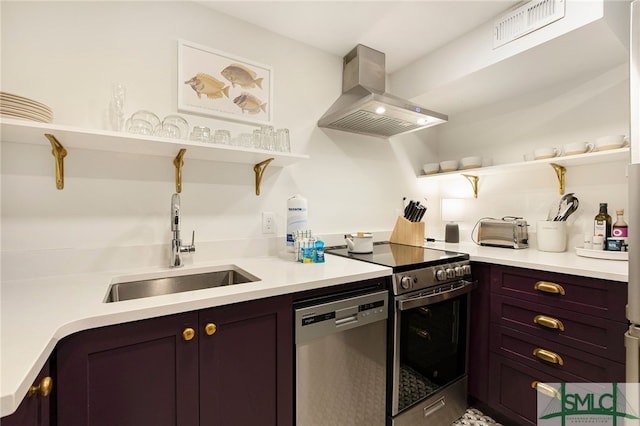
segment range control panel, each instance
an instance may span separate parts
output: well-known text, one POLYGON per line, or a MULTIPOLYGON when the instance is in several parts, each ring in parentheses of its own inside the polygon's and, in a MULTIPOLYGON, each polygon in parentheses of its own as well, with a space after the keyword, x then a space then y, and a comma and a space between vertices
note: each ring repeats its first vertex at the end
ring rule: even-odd
POLYGON ((394 274, 393 279, 393 286, 394 294, 397 295, 423 289, 442 284, 464 279, 469 279, 471 276, 471 266, 468 260, 460 262, 456 262, 413 270, 394 274))

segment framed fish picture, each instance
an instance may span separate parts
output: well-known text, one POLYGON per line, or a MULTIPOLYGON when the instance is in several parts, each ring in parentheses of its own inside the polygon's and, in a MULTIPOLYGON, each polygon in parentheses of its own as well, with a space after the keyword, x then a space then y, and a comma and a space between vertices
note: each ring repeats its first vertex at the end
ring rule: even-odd
POLYGON ((178 40, 178 111, 255 124, 273 124, 273 71, 271 67, 204 46, 183 40, 178 40))

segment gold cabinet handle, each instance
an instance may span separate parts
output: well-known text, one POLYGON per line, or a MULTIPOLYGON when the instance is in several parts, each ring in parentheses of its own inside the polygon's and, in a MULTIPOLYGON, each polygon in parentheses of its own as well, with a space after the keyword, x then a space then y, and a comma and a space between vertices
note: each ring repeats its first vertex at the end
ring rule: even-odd
POLYGON ((50 395, 53 385, 53 381, 51 377, 47 376, 42 379, 38 385, 32 385, 27 394, 27 398, 37 393, 44 397, 50 395))
POLYGON ((217 328, 216 324, 212 323, 207 323, 205 326, 205 333, 210 336, 216 333, 217 329, 217 328))
POLYGON ((537 281, 534 286, 534 290, 550 293, 556 294, 565 295, 565 291, 563 287, 556 283, 544 281, 537 281))
POLYGON ((561 356, 551 351, 546 350, 541 348, 537 348, 533 350, 533 355, 542 360, 552 363, 560 365, 564 365, 564 362, 561 356))
POLYGON ((560 394, 557 389, 556 389, 551 386, 544 383, 542 383, 538 381, 534 381, 531 383, 531 387, 541 393, 550 397, 560 399, 560 394))
POLYGON ((182 333, 182 336, 185 341, 189 341, 193 339, 195 336, 195 330, 192 328, 185 328, 182 333))
POLYGON ((542 315, 536 315, 533 320, 533 322, 544 327, 552 329, 557 329, 561 331, 565 330, 563 323, 559 320, 555 318, 542 315))

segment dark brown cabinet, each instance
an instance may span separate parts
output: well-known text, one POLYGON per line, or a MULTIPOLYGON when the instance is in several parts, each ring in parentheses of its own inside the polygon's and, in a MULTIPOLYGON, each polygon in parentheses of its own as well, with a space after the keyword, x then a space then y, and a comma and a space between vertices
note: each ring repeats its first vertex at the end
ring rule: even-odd
POLYGON ((52 424, 50 419, 52 394, 54 389, 54 385, 53 380, 50 374, 50 365, 48 361, 38 375, 34 383, 25 397, 15 412, 0 419, 1 426, 48 426, 52 424))
POLYGON ((105 425, 136 426, 150 423, 155 426, 240 425, 252 424, 271 425, 292 425, 292 348, 291 299, 287 296, 272 298, 89 330, 67 337, 58 345, 57 386, 58 425, 99 426, 105 425))
POLYGON ((526 425, 537 425, 535 408, 537 399, 536 388, 538 383, 575 382, 624 382, 624 346, 623 337, 627 324, 625 319, 626 287, 624 283, 497 265, 484 265, 491 271, 482 275, 490 278, 489 364, 484 377, 488 383, 487 404, 511 423, 526 425))

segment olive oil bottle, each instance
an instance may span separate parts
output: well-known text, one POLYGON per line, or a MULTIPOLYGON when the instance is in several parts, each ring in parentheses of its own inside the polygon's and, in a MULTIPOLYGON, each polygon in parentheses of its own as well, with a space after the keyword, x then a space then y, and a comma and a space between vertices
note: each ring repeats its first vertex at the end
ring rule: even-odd
POLYGON ((612 219, 607 210, 607 203, 600 203, 599 208, 599 213, 595 216, 594 221, 594 236, 602 236, 606 238, 604 239, 611 237, 612 219))

